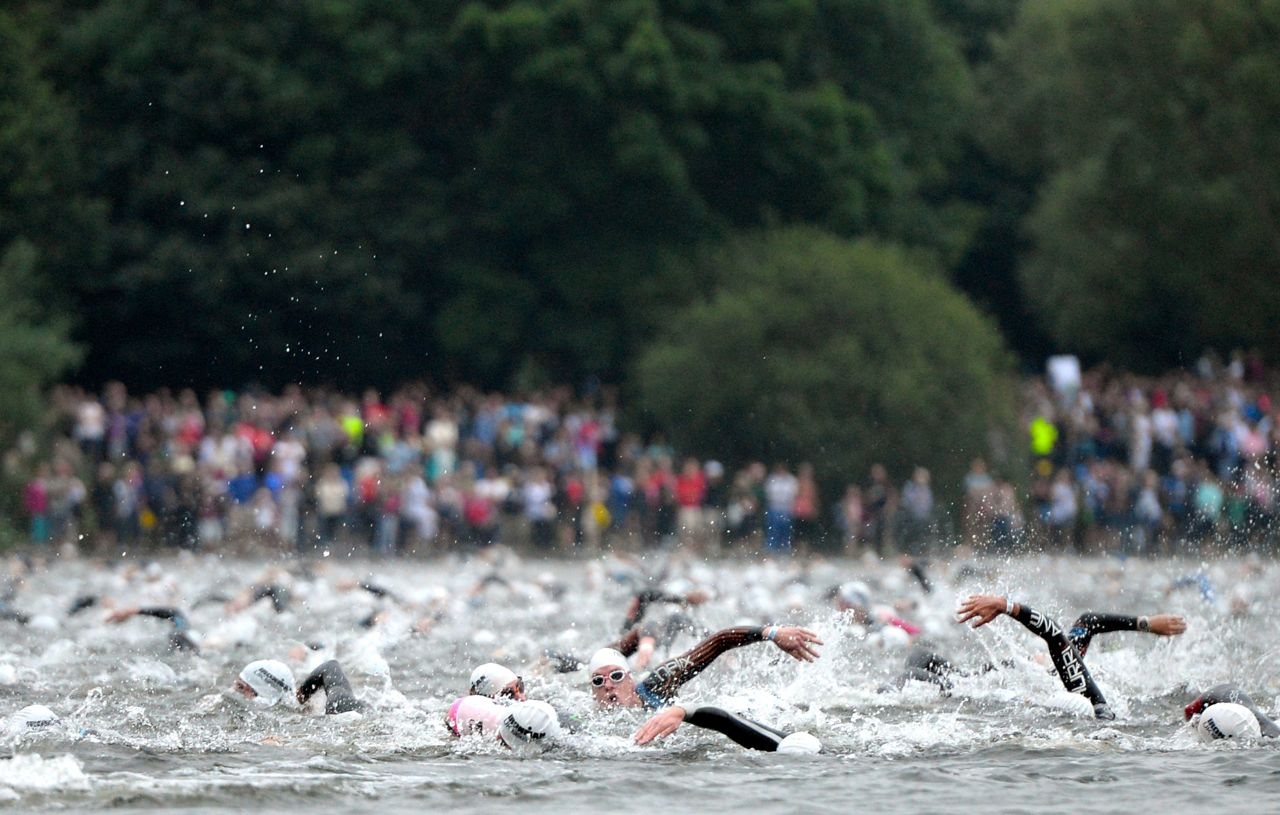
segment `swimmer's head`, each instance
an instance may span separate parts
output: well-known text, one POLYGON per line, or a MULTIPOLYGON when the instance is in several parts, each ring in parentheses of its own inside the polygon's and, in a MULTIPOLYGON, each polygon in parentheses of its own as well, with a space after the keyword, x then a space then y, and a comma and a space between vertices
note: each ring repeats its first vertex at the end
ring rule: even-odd
POLYGON ((490 734, 497 730, 508 709, 488 697, 475 695, 458 698, 451 706, 446 717, 446 726, 453 735, 462 736, 478 733, 490 734))
POLYGON ((12 731, 21 732, 46 729, 56 724, 60 718, 52 710, 45 706, 36 704, 25 707, 14 713, 10 719, 9 726, 12 731))
POLYGON ((291 669, 282 662, 275 660, 258 660, 248 664, 241 672, 233 685, 233 690, 242 696, 264 706, 270 707, 278 703, 287 696, 293 696, 295 684, 291 669))
POLYGON ((525 698, 523 679, 506 667, 496 663, 485 663, 474 669, 470 677, 470 694, 493 698, 506 698, 522 702, 525 698))
POLYGON ((1255 739, 1261 736, 1260 725, 1256 716, 1245 706, 1233 703, 1218 703, 1204 709, 1196 726, 1196 732, 1201 741, 1208 742, 1226 738, 1237 739, 1255 739))
POLYGON ((630 707, 640 705, 641 700, 636 692, 636 681, 630 670, 625 656, 615 649, 603 648, 595 652, 588 664, 588 671, 592 694, 598 704, 608 707, 621 706, 630 707))
POLYGON ((843 612, 849 611, 862 621, 869 619, 868 608, 870 604, 870 592, 866 584, 860 581, 852 581, 839 585, 834 599, 837 609, 843 612))
POLYGON ((546 749, 560 734, 559 716, 548 703, 540 701, 525 701, 513 705, 499 727, 498 737, 507 747, 519 753, 534 753, 546 749))

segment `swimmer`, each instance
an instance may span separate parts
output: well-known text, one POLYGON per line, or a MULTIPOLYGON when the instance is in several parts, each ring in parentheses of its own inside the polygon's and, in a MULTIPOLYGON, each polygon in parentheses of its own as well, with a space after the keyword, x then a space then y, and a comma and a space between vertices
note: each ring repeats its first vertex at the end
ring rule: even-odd
POLYGON ((271 707, 291 697, 300 705, 305 705, 317 691, 324 690, 326 698, 325 714, 336 714, 364 710, 368 706, 356 698, 349 681, 337 660, 326 661, 309 674, 295 690, 294 675, 288 666, 278 660, 258 660, 248 664, 240 673, 232 685, 233 692, 264 707, 271 707))
POLYGON ((485 663, 474 669, 470 676, 469 694, 497 700, 526 701, 524 680, 505 666, 495 663, 485 663))
POLYGON ((1068 691, 1082 695, 1091 703, 1096 719, 1113 720, 1115 716, 1087 669, 1077 647, 1066 635, 1058 623, 1025 605, 1002 597, 990 595, 975 595, 966 599, 959 609, 957 622, 962 624, 974 619, 973 629, 980 628, 1002 614, 1007 614, 1045 641, 1062 684, 1068 691))
POLYGON ((1223 683, 1215 686, 1205 691, 1184 708, 1184 716, 1187 721, 1199 716, 1196 721, 1198 734, 1206 741, 1242 735, 1250 735, 1271 738, 1280 737, 1280 727, 1257 706, 1250 696, 1233 683, 1223 683), (1245 715, 1234 709, 1239 708, 1256 720, 1256 729, 1245 715), (1224 705, 1229 706, 1217 711, 1213 709, 1224 705))
POLYGON ((800 661, 812 662, 821 655, 813 646, 824 644, 814 632, 799 627, 768 625, 760 627, 739 627, 724 629, 710 636, 688 651, 662 663, 639 682, 633 676, 625 656, 616 649, 602 648, 594 654, 588 666, 592 694, 598 705, 605 707, 642 707, 658 709, 671 703, 682 686, 703 671, 723 652, 752 643, 770 641, 787 654, 800 661))
POLYGON ((199 647, 192 637, 192 633, 186 616, 181 610, 171 607, 126 607, 113 610, 106 618, 106 622, 118 624, 136 616, 146 616, 171 621, 172 627, 168 640, 168 650, 195 653, 199 653, 199 647))
POLYGON ((873 609, 871 605, 869 587, 860 581, 851 581, 835 587, 827 593, 838 611, 856 623, 873 632, 889 626, 904 632, 910 637, 918 636, 922 632, 921 628, 899 617, 889 607, 877 607, 873 609))

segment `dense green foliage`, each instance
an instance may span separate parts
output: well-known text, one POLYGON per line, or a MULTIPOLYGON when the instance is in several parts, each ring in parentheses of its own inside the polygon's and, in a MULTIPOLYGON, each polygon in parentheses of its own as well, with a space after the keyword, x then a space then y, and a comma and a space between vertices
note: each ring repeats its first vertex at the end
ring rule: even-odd
POLYGON ((11 442, 14 431, 40 417, 41 387, 57 380, 79 359, 79 350, 67 340, 70 326, 56 306, 56 276, 71 266, 86 263, 84 233, 93 231, 97 213, 78 196, 74 181, 75 163, 71 142, 75 121, 34 67, 34 45, 13 17, 0 11, 0 191, 0 342, 0 442, 11 442))
POLYGON ((1007 441, 1013 428, 1012 366, 996 328, 935 273, 902 249, 867 241, 849 242, 811 230, 794 229, 730 241, 699 259, 723 285, 710 297, 677 313, 638 364, 637 379, 645 403, 685 449, 715 450, 735 462, 813 459, 821 477, 836 488, 861 478, 875 461, 901 474, 920 462, 930 462, 941 485, 959 484, 972 456, 991 456, 993 433, 1007 441))
POLYGON ((927 0, 545 0, 503 3, 280 0, 193 4, 168 0, 46 0, 26 4, 26 20, 42 37, 40 69, 75 109, 83 196, 109 206, 109 228, 91 235, 99 262, 67 264, 57 274, 81 319, 93 377, 172 382, 327 379, 353 384, 419 375, 505 384, 516 371, 565 378, 620 375, 663 311, 696 293, 700 284, 677 276, 675 260, 698 242, 738 228, 797 222, 909 241, 951 258, 962 251, 976 216, 948 187, 948 170, 973 102, 970 75, 955 38, 933 18, 927 0))
POLYGON ((724 289, 730 269, 689 259, 708 245, 799 224, 838 237, 899 245, 986 310, 1034 366, 1048 347, 1157 368, 1210 346, 1254 344, 1280 355, 1277 218, 1280 5, 1270 0, 773 0, 224 0, 23 0, 0 12, 0 248, 28 273, 22 288, 43 312, 24 316, 86 347, 85 381, 119 377, 136 386, 302 381, 358 386, 420 377, 506 387, 519 382, 623 379, 673 311, 724 289))
POLYGON ((1207 346, 1259 345, 1273 360, 1280 352, 1280 335, 1273 326, 1280 311, 1280 219, 1280 3, 1255 0, 1063 0, 1024 5, 1015 26, 1000 44, 989 73, 990 147, 1010 165, 1045 178, 1028 224, 1032 247, 1021 269, 1026 293, 1042 322, 1061 346, 1142 368, 1190 362, 1207 346))

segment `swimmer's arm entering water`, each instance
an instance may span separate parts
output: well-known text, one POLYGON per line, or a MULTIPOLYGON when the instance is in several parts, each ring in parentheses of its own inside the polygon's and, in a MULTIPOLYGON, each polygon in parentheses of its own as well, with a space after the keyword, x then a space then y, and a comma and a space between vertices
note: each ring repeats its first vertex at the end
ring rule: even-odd
POLYGON ((669 707, 649 719, 635 735, 635 742, 640 745, 648 744, 654 740, 671 734, 685 722, 724 734, 736 743, 746 748, 761 751, 774 752, 785 737, 785 734, 754 721, 714 706, 685 705, 669 707))
POLYGON ((1077 649, 1066 636, 1057 622, 1023 604, 1014 602, 1003 597, 988 595, 976 595, 967 599, 960 608, 958 622, 962 623, 975 619, 974 628, 983 626, 1001 614, 1007 614, 1045 641, 1062 684, 1068 691, 1085 696, 1091 703, 1098 719, 1115 719, 1103 695, 1092 678, 1077 649))
POLYGON ((330 660, 323 663, 304 679, 297 689, 296 697, 299 704, 305 704, 317 690, 324 689, 326 696, 326 715, 364 709, 365 705, 356 699, 350 683, 337 660, 330 660))
POLYGON ((176 630, 181 631, 185 630, 189 627, 186 616, 181 610, 171 607, 127 607, 113 610, 107 617, 106 621, 112 623, 119 623, 136 616, 147 616, 160 619, 170 620, 176 630))
POLYGON ((698 675, 722 653, 748 644, 769 640, 797 660, 813 662, 820 654, 813 646, 823 644, 814 632, 802 628, 770 625, 761 627, 737 627, 724 629, 712 635, 687 652, 660 664, 641 684, 647 692, 657 698, 670 701, 683 684, 698 675))

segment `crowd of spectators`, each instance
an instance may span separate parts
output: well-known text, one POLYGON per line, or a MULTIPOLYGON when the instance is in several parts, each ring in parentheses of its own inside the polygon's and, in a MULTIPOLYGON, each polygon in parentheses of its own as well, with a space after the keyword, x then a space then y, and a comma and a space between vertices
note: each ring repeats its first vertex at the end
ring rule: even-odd
POLYGON ((442 394, 417 384, 384 396, 370 389, 359 398, 325 390, 214 392, 201 399, 191 390, 134 395, 115 382, 96 394, 65 386, 52 393, 56 438, 46 452, 29 437, 8 455, 7 469, 34 472, 22 495, 32 540, 40 545, 82 539, 104 552, 143 546, 423 554, 503 542, 548 552, 679 544, 704 551, 815 548, 830 552, 917 552, 957 540, 1000 551, 1026 546, 1141 554, 1199 551, 1201 546, 1273 547, 1276 516, 1280 431, 1260 360, 1239 354, 1223 366, 1207 356, 1195 368, 1148 379, 1099 367, 1065 386, 1046 377, 1028 380, 1025 397, 1028 456, 1015 458, 1024 472, 991 473, 983 459, 974 459, 956 512, 938 505, 929 469, 918 467, 898 481, 880 464, 839 496, 822 496, 812 465, 752 463, 730 473, 716 460, 681 459, 660 434, 645 439, 620 429, 616 392, 603 387, 583 396, 563 387, 516 399, 465 388, 442 394))
POLYGON ((673 543, 708 548, 764 545, 777 550, 815 543, 831 524, 821 522, 813 468, 751 465, 730 476, 717 460, 679 459, 659 434, 643 440, 618 428, 616 394, 606 387, 584 397, 563 388, 516 399, 464 388, 441 395, 419 385, 402 388, 385 399, 373 389, 358 397, 291 386, 282 393, 216 391, 201 400, 190 390, 133 396, 119 383, 111 383, 99 395, 64 386, 52 394, 58 429, 49 464, 38 463, 23 496, 35 542, 63 542, 91 530, 91 543, 106 550, 145 544, 195 548, 270 547, 312 551, 430 552, 504 542, 550 551, 594 549, 605 543, 638 547, 673 543))

